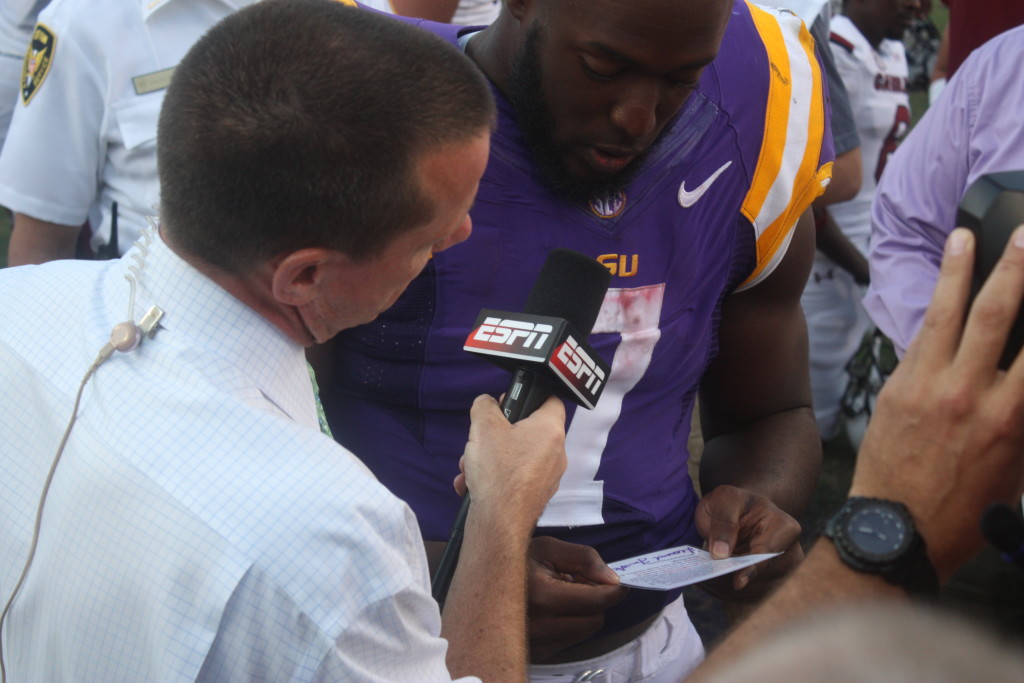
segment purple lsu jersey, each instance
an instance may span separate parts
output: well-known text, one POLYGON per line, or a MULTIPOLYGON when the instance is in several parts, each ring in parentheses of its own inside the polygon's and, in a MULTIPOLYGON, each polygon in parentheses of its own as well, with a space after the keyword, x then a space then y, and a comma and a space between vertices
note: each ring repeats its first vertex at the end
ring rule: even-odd
MULTIPOLYGON (((685 543, 701 544, 692 522, 697 499, 686 466, 690 418, 698 383, 717 350, 717 325, 723 296, 764 279, 784 255, 796 220, 828 181, 832 155, 824 88, 810 35, 794 15, 736 2, 720 53, 645 160, 642 168, 622 194, 610 200, 577 206, 553 196, 539 180, 510 103, 495 89, 500 118, 472 214, 473 233, 469 240, 438 254, 391 309, 369 324, 338 336, 334 380, 324 402, 334 436, 362 459, 386 486, 414 509, 426 540, 446 540, 460 500, 451 487, 468 434, 470 405, 478 394, 498 395, 508 385, 509 375, 462 348, 481 308, 520 311, 549 251, 560 246, 591 255, 611 270, 612 282, 589 342, 612 365, 603 396, 594 411, 568 406, 567 470, 537 532, 596 547, 607 562, 685 543)), ((652 614, 678 593, 633 592, 607 619, 616 631, 652 614)), ((451 40, 454 27, 425 24, 451 40)))

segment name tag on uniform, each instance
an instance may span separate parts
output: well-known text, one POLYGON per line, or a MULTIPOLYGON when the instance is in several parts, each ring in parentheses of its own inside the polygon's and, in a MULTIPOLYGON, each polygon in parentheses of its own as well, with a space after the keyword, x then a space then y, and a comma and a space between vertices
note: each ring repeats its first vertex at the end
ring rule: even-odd
POLYGON ((175 67, 134 77, 132 81, 137 96, 167 88, 175 71, 175 67))

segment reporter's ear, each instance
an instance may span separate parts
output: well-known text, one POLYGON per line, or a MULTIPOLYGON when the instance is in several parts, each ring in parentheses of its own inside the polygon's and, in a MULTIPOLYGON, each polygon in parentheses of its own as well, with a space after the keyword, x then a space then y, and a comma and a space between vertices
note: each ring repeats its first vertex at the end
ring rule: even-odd
POLYGON ((274 298, 281 303, 291 306, 302 306, 307 304, 318 295, 318 289, 322 284, 325 274, 325 268, 336 261, 341 256, 340 252, 321 247, 300 249, 280 256, 270 262, 271 274, 271 291, 274 298))

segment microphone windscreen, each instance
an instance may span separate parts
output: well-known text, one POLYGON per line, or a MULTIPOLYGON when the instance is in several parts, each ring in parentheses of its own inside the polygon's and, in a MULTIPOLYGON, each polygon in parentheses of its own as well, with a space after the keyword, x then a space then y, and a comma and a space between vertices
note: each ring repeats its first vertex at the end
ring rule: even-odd
POLYGON ((524 307, 524 313, 562 318, 569 321, 585 336, 590 333, 598 315, 610 282, 611 274, 607 268, 589 256, 572 250, 560 248, 552 251, 544 264, 524 307))
POLYGON ((992 503, 983 513, 981 521, 981 528, 983 536, 997 549, 1003 552, 1012 553, 1019 552, 1024 541, 1024 521, 1007 505, 999 503, 992 503))

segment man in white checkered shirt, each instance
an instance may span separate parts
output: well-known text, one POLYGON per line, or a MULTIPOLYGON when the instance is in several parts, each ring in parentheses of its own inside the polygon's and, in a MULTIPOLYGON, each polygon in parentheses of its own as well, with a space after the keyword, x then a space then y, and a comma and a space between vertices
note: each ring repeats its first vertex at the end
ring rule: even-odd
POLYGON ((3 671, 7 680, 432 681, 461 676, 523 680, 526 666, 525 611, 526 548, 533 526, 565 466, 562 404, 554 400, 512 426, 491 397, 478 398, 458 484, 474 490, 464 547, 442 618, 430 593, 422 541, 411 509, 388 492, 353 455, 322 433, 303 349, 373 317, 391 304, 432 255, 470 236, 468 212, 487 159, 494 109, 485 80, 467 59, 434 37, 367 11, 324 0, 266 0, 223 20, 183 60, 166 95, 160 126, 161 223, 118 262, 63 261, 0 272, 0 584, 3 671))

